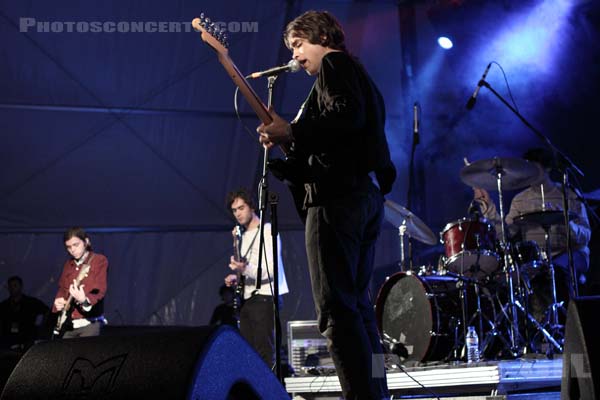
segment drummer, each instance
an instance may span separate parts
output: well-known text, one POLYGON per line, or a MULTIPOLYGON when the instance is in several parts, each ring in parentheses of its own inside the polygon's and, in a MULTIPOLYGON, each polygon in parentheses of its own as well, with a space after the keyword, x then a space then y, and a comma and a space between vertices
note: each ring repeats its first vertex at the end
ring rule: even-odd
MULTIPOLYGON (((544 172, 540 179, 529 187, 516 195, 511 202, 510 210, 505 219, 508 229, 507 235, 511 236, 512 241, 535 241, 540 249, 545 249, 545 240, 543 227, 529 224, 518 226, 512 223, 517 216, 538 211, 562 210, 562 191, 561 184, 555 182, 550 178, 550 173, 554 166, 554 159, 551 152, 542 148, 534 148, 528 150, 522 157, 528 161, 537 163, 542 167, 544 172)), ((588 245, 591 234, 590 226, 585 207, 577 198, 574 192, 569 189, 569 208, 576 216, 569 222, 573 252, 573 262, 577 272, 580 284, 586 281, 584 274, 589 268, 589 249, 588 245)), ((550 226, 550 240, 557 281, 568 282, 568 260, 566 250, 567 245, 566 232, 563 224, 550 226)), ((474 188, 474 201, 479 205, 482 215, 496 224, 497 233, 501 234, 500 218, 495 205, 491 200, 488 192, 484 189, 474 188)))

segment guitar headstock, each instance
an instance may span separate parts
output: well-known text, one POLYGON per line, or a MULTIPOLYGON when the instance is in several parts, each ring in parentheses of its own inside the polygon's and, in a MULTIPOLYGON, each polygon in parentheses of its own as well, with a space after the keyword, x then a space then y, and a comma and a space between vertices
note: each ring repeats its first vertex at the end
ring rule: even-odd
POLYGON ((228 47, 227 36, 224 30, 220 29, 218 26, 202 13, 199 18, 193 18, 192 25, 196 31, 201 32, 201 36, 203 40, 221 55, 226 55, 228 52, 228 47))

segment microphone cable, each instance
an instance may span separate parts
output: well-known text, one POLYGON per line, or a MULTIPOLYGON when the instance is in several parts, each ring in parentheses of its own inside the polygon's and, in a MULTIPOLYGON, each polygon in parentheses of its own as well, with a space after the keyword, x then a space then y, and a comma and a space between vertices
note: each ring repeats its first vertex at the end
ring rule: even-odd
POLYGON ((390 353, 398 358, 398 362, 392 362, 396 367, 429 394, 436 398, 437 400, 441 400, 439 396, 436 392, 429 388, 425 386, 405 370, 400 361, 400 356, 397 350, 392 350, 395 348, 397 349, 396 345, 401 343, 396 339, 391 337, 386 333, 384 333, 384 338, 381 343, 386 347, 390 353))

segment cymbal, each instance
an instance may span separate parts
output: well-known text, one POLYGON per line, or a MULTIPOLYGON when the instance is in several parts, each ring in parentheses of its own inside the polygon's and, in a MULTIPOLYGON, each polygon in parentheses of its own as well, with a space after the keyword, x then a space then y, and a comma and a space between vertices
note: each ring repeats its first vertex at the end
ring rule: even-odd
MULTIPOLYGON (((564 215, 562 210, 548 210, 544 211, 537 211, 523 214, 518 216, 514 218, 513 222, 518 225, 535 225, 539 226, 546 227, 553 225, 564 225, 564 215)), ((577 214, 571 211, 569 213, 569 220, 576 218, 577 214)))
POLYGON ((386 200, 384 204, 385 216, 386 220, 398 228, 404 224, 406 227, 406 231, 409 236, 425 244, 434 245, 439 241, 428 226, 418 217, 406 208, 390 200, 386 200))
POLYGON ((533 184, 541 179, 544 173, 542 167, 539 165, 520 158, 503 158, 495 157, 490 159, 478 160, 462 168, 460 172, 460 178, 466 184, 472 187, 482 188, 488 190, 497 190, 497 171, 502 171, 502 186, 503 190, 512 190, 524 188, 533 184))

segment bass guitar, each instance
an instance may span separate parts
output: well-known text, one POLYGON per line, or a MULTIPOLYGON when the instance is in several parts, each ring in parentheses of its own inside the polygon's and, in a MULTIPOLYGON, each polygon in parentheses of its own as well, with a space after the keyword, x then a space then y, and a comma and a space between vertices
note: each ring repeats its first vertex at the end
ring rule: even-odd
MULTIPOLYGON (((227 38, 223 31, 219 30, 210 19, 201 14, 200 18, 194 18, 192 22, 193 29, 201 33, 201 39, 216 52, 219 61, 233 82, 238 88, 261 122, 265 125, 272 123, 272 118, 267 108, 250 85, 245 77, 239 70, 229 55, 227 38)), ((303 220, 307 214, 303 207, 305 193, 303 185, 305 173, 298 159, 306 158, 292 153, 288 144, 278 146, 287 157, 283 159, 276 159, 269 161, 269 168, 277 178, 286 183, 292 195, 297 211, 303 220)))
MULTIPOLYGON (((240 270, 236 270, 236 284, 234 288, 234 297, 233 302, 234 314, 236 317, 236 319, 239 323, 239 315, 241 307, 243 302, 245 278, 240 270)), ((241 247, 242 231, 240 226, 236 225, 232 233, 233 239, 234 260, 238 262, 243 262, 244 260, 241 254, 241 247)))

